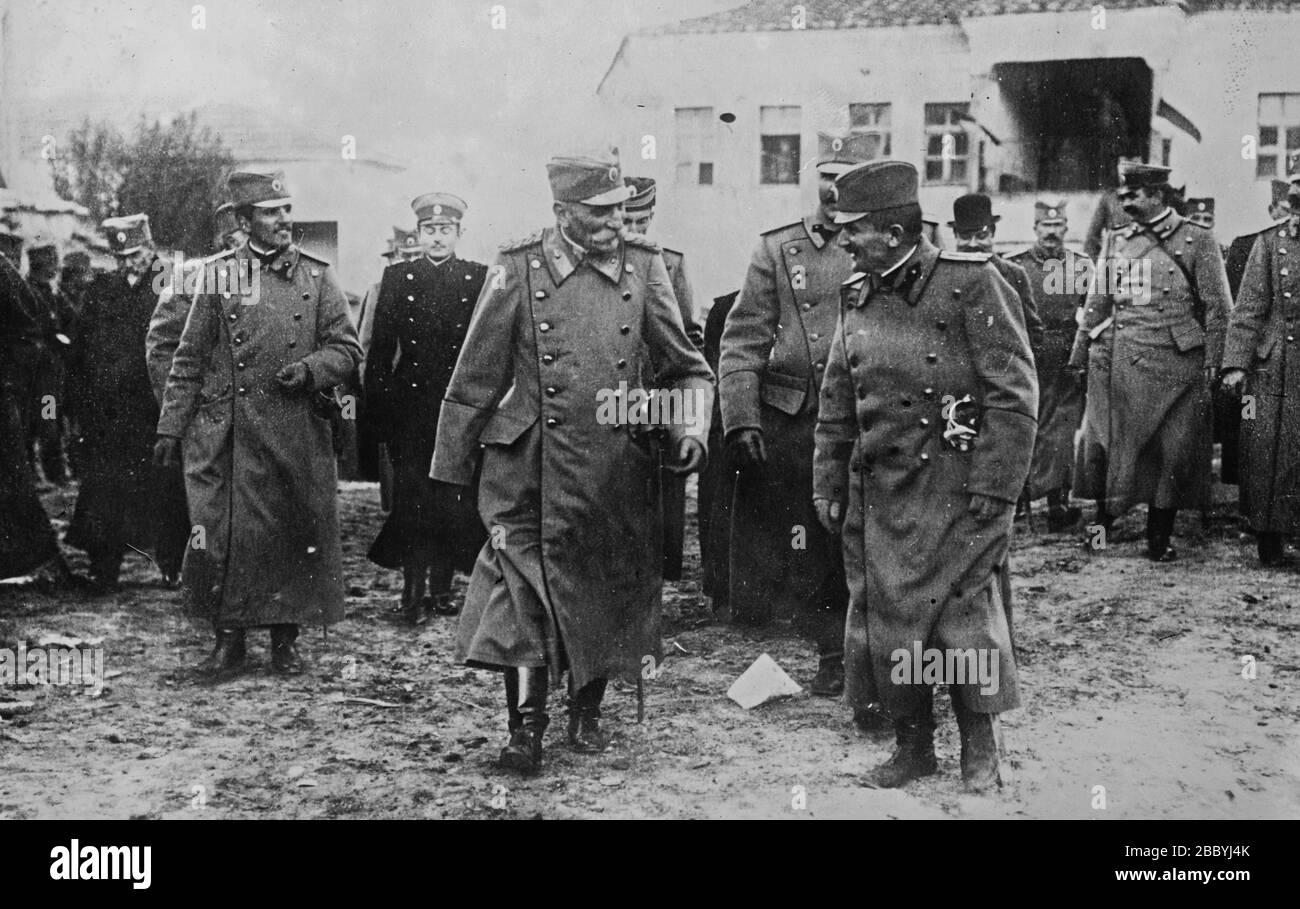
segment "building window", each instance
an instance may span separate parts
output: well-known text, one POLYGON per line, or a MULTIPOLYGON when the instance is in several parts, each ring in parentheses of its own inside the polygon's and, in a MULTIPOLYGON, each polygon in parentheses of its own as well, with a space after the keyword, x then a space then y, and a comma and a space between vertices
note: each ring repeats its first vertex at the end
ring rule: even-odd
POLYGON ((1282 179, 1286 177, 1289 157, 1300 151, 1300 94, 1292 93, 1259 94, 1258 117, 1257 177, 1263 179, 1282 179))
POLYGON ((850 135, 849 139, 852 154, 865 160, 871 160, 890 156, 891 122, 891 105, 887 103, 857 103, 849 105, 850 135))
POLYGON ((968 104, 964 103, 925 104, 926 153, 925 158, 925 182, 930 183, 968 183, 970 141, 963 122, 969 118, 968 104))
POLYGON ((716 123, 712 107, 676 108, 676 171, 678 183, 712 185, 714 181, 716 123))
POLYGON ((761 151, 761 173, 760 182, 764 184, 797 184, 800 180, 801 108, 797 106, 765 106, 760 109, 761 151))

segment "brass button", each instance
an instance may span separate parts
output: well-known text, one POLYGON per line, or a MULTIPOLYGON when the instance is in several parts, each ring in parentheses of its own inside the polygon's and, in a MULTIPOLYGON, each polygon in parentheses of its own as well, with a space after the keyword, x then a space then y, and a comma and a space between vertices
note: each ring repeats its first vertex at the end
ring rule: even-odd
POLYGON ((802 308, 806 311, 810 310, 812 308, 810 303, 802 303, 802 308))
POLYGON ((295 313, 294 312, 293 317, 295 321, 300 321, 302 318, 302 313, 295 313))
POLYGON ((303 300, 310 299, 310 292, 304 291, 302 295, 303 300))
POLYGON ((629 263, 624 265, 624 271, 629 274, 633 273, 635 268, 629 263))
POLYGON ((236 346, 242 344, 243 339, 241 335, 237 335, 233 338, 233 342, 236 346))
POLYGON ((800 249, 796 246, 792 246, 788 248, 788 252, 793 255, 799 253, 800 249))
POLYGON ((244 362, 240 362, 238 363, 237 364, 237 369, 242 370, 246 369, 246 365, 244 362))
POLYGON ((408 272, 406 275, 407 280, 411 280, 415 279, 413 274, 408 272))
POLYGON ((955 288, 952 292, 953 297, 961 297, 961 291, 959 288, 955 288))
POLYGON ((246 396, 248 392, 246 388, 240 387, 238 390, 238 394, 241 396, 246 396))
POLYGON ((546 322, 541 322, 538 327, 540 332, 547 332, 551 329, 550 323, 546 322))
POLYGON ((926 358, 927 362, 932 363, 936 363, 938 358, 936 353, 930 352, 932 353, 927 353, 926 358))
POLYGON ((530 268, 537 269, 541 267, 541 262, 535 258, 530 260, 530 268))
POLYGON ((620 333, 624 334, 628 334, 630 331, 630 326, 625 324, 620 327, 620 333))
POLYGON ((292 340, 288 342, 288 347, 292 349, 296 347, 297 342, 292 340))
POLYGON ((554 386, 546 387, 546 394, 549 396, 554 396, 558 393, 558 389, 554 386))
POLYGON ((927 418, 921 418, 919 422, 922 427, 928 427, 930 422, 927 418))
POLYGON ((819 361, 814 364, 817 369, 822 370, 825 368, 825 361, 819 361))
POLYGON ((554 427, 558 425, 558 420, 555 418, 547 418, 546 423, 547 427, 554 427))
POLYGON ((1287 335, 1285 339, 1289 342, 1294 342, 1295 339, 1293 335, 1287 335))
POLYGON ((626 300, 631 300, 633 294, 629 291, 623 291, 622 296, 623 300, 628 301, 626 300))
POLYGON ((1288 268, 1282 267, 1279 272, 1281 276, 1288 276, 1289 272, 1288 268))
POLYGON ((617 361, 617 368, 621 369, 626 367, 627 363, 626 359, 621 359, 617 361))
POLYGON ((414 302, 415 298, 413 295, 408 295, 408 301, 413 302, 414 302))
POLYGON ((236 312, 232 312, 229 316, 229 320, 233 322, 237 320, 238 316, 237 310, 236 312))
POLYGON ((544 363, 550 364, 550 363, 554 362, 555 357, 549 354, 545 354, 542 359, 544 363))
POLYGON ((920 460, 924 462, 929 460, 929 457, 928 453, 922 453, 920 456, 920 460))
POLYGON ((815 341, 819 340, 820 336, 818 333, 813 333, 809 335, 810 341, 815 341))
POLYGON ((933 388, 928 387, 924 389, 923 393, 927 398, 933 396, 934 392, 933 388))
POLYGON ((945 330, 947 326, 946 320, 938 320, 936 323, 936 328, 941 331, 945 330))
POLYGON ((544 290, 539 290, 535 292, 535 298, 539 300, 544 299, 548 296, 544 290))

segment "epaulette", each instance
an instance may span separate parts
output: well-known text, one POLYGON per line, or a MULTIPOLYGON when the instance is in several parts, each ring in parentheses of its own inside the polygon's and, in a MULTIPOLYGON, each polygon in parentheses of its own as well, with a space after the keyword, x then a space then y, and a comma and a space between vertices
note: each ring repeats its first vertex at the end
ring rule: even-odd
POLYGON ((790 223, 763 232, 759 235, 764 237, 795 228, 803 228, 803 221, 798 221, 790 223))
POLYGON ((299 254, 300 258, 307 259, 318 264, 326 266, 330 266, 332 263, 326 259, 308 252, 299 248, 299 254))
POLYGON ((672 255, 680 257, 684 257, 684 253, 678 250, 670 248, 665 246, 661 246, 661 252, 666 255, 672 255))
POLYGON ((654 252, 662 252, 660 244, 644 235, 633 233, 625 235, 624 239, 627 245, 648 250, 654 252))
POLYGON ((542 236, 542 231, 538 230, 522 239, 512 241, 502 244, 499 248, 501 252, 510 252, 520 250, 531 246, 541 242, 542 236))
POLYGON ((983 263, 988 262, 993 258, 991 253, 968 251, 957 251, 941 250, 938 255, 941 260, 965 262, 974 262, 983 263))
POLYGON ((1027 255, 1032 251, 1032 247, 1027 247, 1017 251, 1008 255, 1003 256, 1004 259, 1011 260, 1027 255))
POLYGON ((212 263, 228 257, 234 256, 239 251, 236 249, 226 249, 198 261, 204 264, 212 263))
POLYGON ((849 287, 858 284, 867 276, 867 272, 854 272, 849 278, 842 282, 842 287, 849 287))

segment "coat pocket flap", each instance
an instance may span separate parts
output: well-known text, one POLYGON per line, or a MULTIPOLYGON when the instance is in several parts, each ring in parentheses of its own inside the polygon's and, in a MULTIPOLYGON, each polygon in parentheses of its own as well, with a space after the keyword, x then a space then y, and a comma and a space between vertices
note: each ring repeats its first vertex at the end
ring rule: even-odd
POLYGON ((497 444, 510 445, 534 424, 537 416, 525 413, 497 410, 485 425, 479 436, 479 442, 483 444, 497 444))
POLYGON ((803 407, 807 396, 806 386, 801 385, 798 389, 774 384, 764 380, 760 396, 762 401, 782 412, 792 416, 799 414, 803 407))
POLYGON ((1258 363, 1268 359, 1277 341, 1276 337, 1271 335, 1261 340, 1257 346, 1255 352, 1255 358, 1258 363))
POLYGON ((1179 352, 1185 352, 1205 346, 1205 331, 1195 323, 1188 325, 1171 326, 1170 330, 1172 339, 1179 352))

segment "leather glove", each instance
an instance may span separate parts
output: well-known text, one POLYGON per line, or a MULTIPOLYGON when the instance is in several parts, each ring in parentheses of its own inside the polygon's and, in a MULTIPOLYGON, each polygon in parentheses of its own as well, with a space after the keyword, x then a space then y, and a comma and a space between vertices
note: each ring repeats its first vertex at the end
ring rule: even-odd
POLYGON ((284 367, 276 373, 275 379, 279 386, 287 392, 304 392, 310 390, 311 380, 310 371, 305 363, 300 360, 284 367))
POLYGON ((730 452, 733 463, 741 469, 755 469, 764 465, 767 459, 763 434, 761 430, 748 428, 738 430, 733 433, 729 441, 730 452))
POLYGON ((683 476, 701 470, 704 465, 706 454, 705 447, 698 439, 690 438, 683 438, 679 444, 677 454, 678 464, 665 464, 665 469, 674 475, 683 476))
POLYGON ((1230 368, 1223 371, 1219 379, 1220 386, 1225 392, 1239 393, 1242 389, 1246 374, 1244 370, 1234 368, 1230 368))
POLYGON ((162 468, 177 468, 181 466, 181 439, 170 436, 159 436, 153 450, 153 465, 162 468))
POLYGON ((837 535, 841 532, 844 516, 844 510, 841 502, 820 498, 814 498, 814 505, 819 523, 830 534, 837 535))

